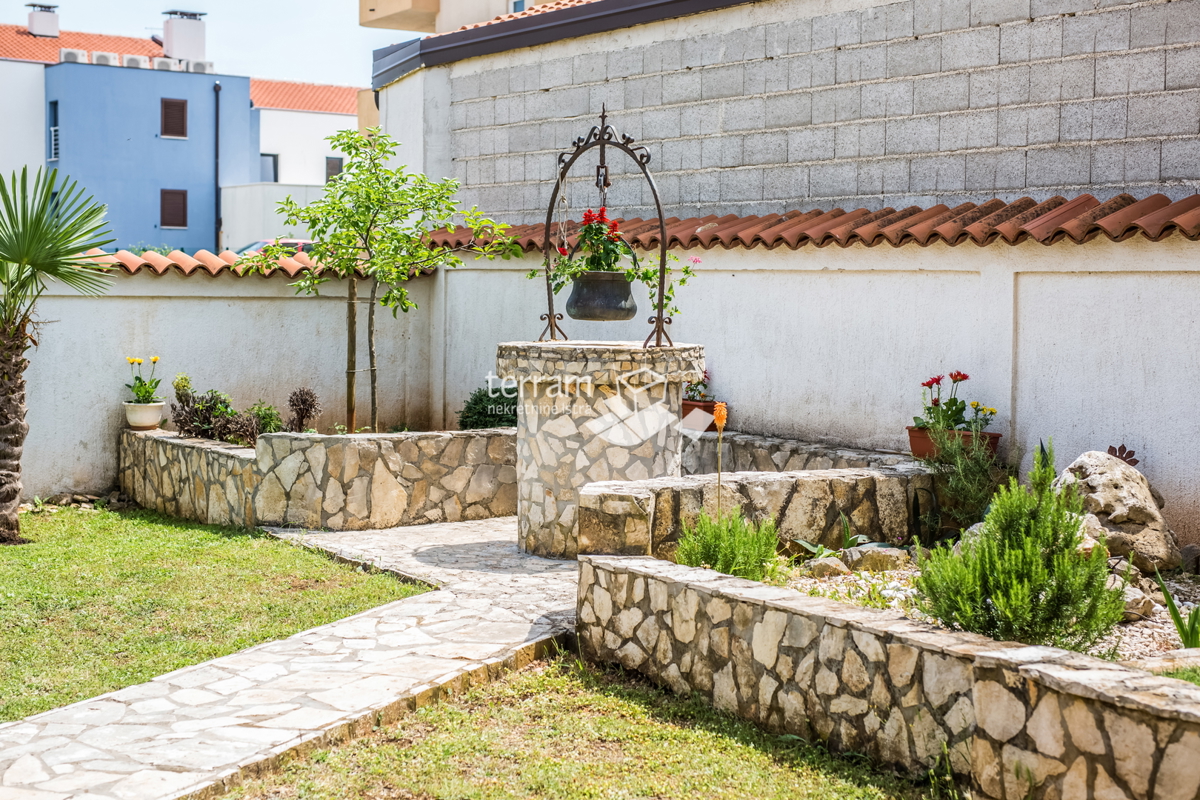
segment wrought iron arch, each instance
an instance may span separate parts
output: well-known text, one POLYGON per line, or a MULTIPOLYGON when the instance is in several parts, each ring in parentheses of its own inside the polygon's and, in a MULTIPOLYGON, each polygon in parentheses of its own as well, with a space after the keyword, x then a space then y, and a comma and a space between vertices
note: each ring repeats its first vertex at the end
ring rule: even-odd
POLYGON ((630 157, 637 165, 651 189, 659 226, 659 271, 655 314, 647 320, 654 328, 644 342, 643 347, 660 346, 674 346, 666 329, 672 319, 664 314, 668 245, 663 209, 657 187, 647 167, 652 156, 644 145, 636 145, 633 137, 618 134, 607 122, 606 110, 602 109, 600 125, 592 127, 586 136, 578 138, 573 142, 573 151, 558 154, 559 171, 547 210, 544 232, 543 252, 546 281, 548 312, 539 318, 547 324, 538 340, 569 340, 558 323, 564 315, 555 312, 553 283, 551 277, 553 244, 552 233, 555 209, 561 193, 565 192, 566 180, 572 167, 588 151, 599 147, 599 162, 597 166, 596 185, 600 192, 602 205, 606 204, 607 189, 611 186, 606 159, 606 148, 614 148, 630 157))

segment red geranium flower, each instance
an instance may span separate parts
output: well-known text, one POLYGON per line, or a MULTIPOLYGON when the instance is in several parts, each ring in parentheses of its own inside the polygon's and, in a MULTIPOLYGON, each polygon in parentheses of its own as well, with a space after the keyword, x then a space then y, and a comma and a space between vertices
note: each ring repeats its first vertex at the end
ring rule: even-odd
POLYGON ((965 381, 969 379, 969 375, 963 372, 959 371, 954 371, 948 374, 953 383, 957 383, 965 381))
POLYGON ((557 249, 561 256, 568 256, 568 249, 560 245, 557 249))
POLYGON ((936 385, 936 386, 940 386, 942 381, 945 376, 941 375, 932 377, 920 385, 926 388, 931 388, 936 385))
POLYGON ((940 404, 940 398, 939 398, 934 397, 931 401, 931 405, 935 406, 939 406, 940 404))

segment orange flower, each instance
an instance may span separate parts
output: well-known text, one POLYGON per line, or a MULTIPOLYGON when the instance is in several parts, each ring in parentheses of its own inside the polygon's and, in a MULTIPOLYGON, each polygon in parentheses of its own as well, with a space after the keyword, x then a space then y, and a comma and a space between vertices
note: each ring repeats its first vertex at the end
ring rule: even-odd
POLYGON ((727 410, 726 403, 722 402, 716 402, 714 408, 714 421, 717 427, 718 431, 723 431, 727 420, 727 410))

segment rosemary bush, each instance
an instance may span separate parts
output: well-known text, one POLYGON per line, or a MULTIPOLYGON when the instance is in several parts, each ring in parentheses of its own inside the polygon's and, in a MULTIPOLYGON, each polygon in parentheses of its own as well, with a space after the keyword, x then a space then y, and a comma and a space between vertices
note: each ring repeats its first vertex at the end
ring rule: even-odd
POLYGON ((962 530, 982 521, 996 492, 1012 474, 1012 470, 998 459, 989 448, 986 437, 980 435, 982 428, 973 426, 969 430, 975 435, 969 439, 958 432, 941 428, 929 428, 928 432, 937 452, 935 457, 921 460, 932 472, 940 488, 944 491, 947 502, 939 506, 928 522, 935 531, 944 526, 947 516, 956 529, 962 530))
POLYGON ((503 427, 513 427, 517 425, 517 397, 505 397, 500 390, 494 390, 488 387, 481 387, 472 393, 459 415, 459 426, 461 430, 503 427))
POLYGON ((710 568, 716 571, 755 581, 775 581, 781 577, 786 564, 776 551, 778 537, 775 522, 767 521, 757 525, 736 513, 724 515, 718 520, 714 520, 702 511, 694 527, 685 523, 683 533, 679 539, 676 555, 677 562, 689 566, 710 568))
POLYGON ((943 545, 919 561, 920 573, 916 580, 918 608, 948 627, 1033 645, 1051 645, 1073 650, 1088 650, 1109 634, 1122 617, 1124 603, 1121 589, 1108 589, 1107 550, 1097 546, 1089 556, 1081 552, 1082 501, 1072 486, 1057 492, 1054 487, 1053 449, 1037 453, 1027 488, 1013 479, 996 494, 979 534, 963 540, 960 554, 943 545))

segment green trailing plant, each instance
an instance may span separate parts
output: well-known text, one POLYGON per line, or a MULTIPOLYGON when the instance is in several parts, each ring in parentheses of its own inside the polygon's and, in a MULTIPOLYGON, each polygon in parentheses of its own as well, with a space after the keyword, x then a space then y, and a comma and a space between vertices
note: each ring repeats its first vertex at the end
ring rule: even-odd
POLYGON ((268 405, 261 399, 247 411, 257 420, 258 432, 256 436, 266 433, 274 433, 284 431, 284 425, 282 417, 276 406, 268 405))
POLYGON ((788 565, 787 561, 777 554, 778 535, 774 521, 766 521, 756 524, 735 513, 713 519, 705 512, 701 512, 694 526, 685 522, 676 552, 677 563, 698 567, 707 567, 726 574, 757 581, 778 581, 784 574, 788 565))
POLYGON ((19 512, 22 492, 21 461, 28 431, 25 374, 29 365, 28 350, 37 344, 36 304, 54 281, 84 295, 100 295, 111 285, 106 268, 85 255, 88 251, 112 243, 104 222, 105 208, 69 178, 60 179, 57 171, 37 170, 31 178, 27 167, 7 181, 0 179, 0 544, 21 544, 19 512))
POLYGON ((918 609, 948 627, 1033 645, 1051 645, 1080 651, 1092 648, 1110 633, 1123 616, 1124 603, 1122 590, 1106 586, 1109 575, 1106 548, 1098 547, 1086 555, 1077 549, 1082 539, 1082 501, 1072 486, 1056 490, 1052 450, 1037 453, 1027 487, 1012 479, 997 494, 978 534, 962 541, 958 552, 943 544, 926 557, 918 552, 919 575, 916 579, 918 609))
POLYGON ((921 460, 934 476, 935 480, 944 493, 947 503, 931 505, 925 520, 926 525, 935 532, 944 529, 947 517, 957 530, 962 530, 982 521, 995 493, 1012 475, 1012 469, 1001 462, 989 446, 986 437, 979 435, 983 429, 977 424, 967 430, 974 436, 962 436, 950 429, 932 427, 927 430, 935 452, 933 457, 921 460))
POLYGON ((1172 595, 1168 589, 1160 573, 1155 569, 1156 580, 1165 599, 1168 611, 1180 636, 1184 648, 1200 648, 1200 605, 1192 608, 1187 619, 1184 619, 1172 595))
POLYGON ((161 379, 155 377, 156 365, 159 360, 159 356, 153 356, 150 360, 152 364, 150 378, 145 378, 142 374, 142 366, 145 359, 134 357, 126 357, 130 366, 132 383, 124 385, 131 391, 134 398, 133 402, 139 404, 148 404, 156 402, 162 399, 156 395, 161 379))
POLYGON ((458 417, 459 428, 465 430, 504 427, 513 427, 517 425, 517 397, 505 396, 505 389, 495 389, 489 385, 476 390, 470 395, 458 417))
MULTIPOLYGON (((347 305, 346 352, 346 428, 353 430, 359 428, 356 405, 359 281, 364 278, 369 284, 367 334, 370 387, 370 430, 378 430, 378 364, 376 352, 376 308, 390 308, 394 315, 417 307, 407 292, 407 281, 431 269, 454 267, 461 263, 460 253, 470 252, 477 258, 510 258, 521 250, 507 234, 508 227, 484 217, 474 208, 461 210, 455 198, 459 183, 451 179, 437 181, 394 164, 398 143, 376 126, 365 131, 343 130, 327 138, 334 150, 346 155, 343 171, 323 186, 323 197, 303 207, 289 196, 278 205, 285 225, 306 229, 314 240, 306 255, 320 268, 303 271, 293 285, 300 292, 316 296, 323 284, 334 278, 344 281, 347 305), (453 247, 435 243, 432 234, 440 230, 453 231, 458 224, 470 230, 470 235, 453 247)), ((276 269, 279 259, 291 256, 295 246, 272 243, 238 261, 239 265, 267 273, 276 269)))

